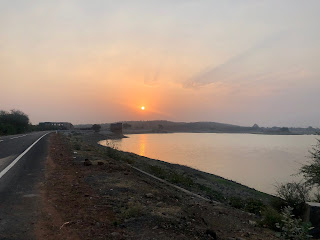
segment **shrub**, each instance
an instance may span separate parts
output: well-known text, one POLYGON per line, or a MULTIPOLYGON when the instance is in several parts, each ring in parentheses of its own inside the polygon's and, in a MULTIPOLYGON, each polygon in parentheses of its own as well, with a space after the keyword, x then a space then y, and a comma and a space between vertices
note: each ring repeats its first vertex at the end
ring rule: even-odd
POLYGON ((30 127, 29 118, 26 114, 18 110, 11 110, 10 112, 2 111, 0 111, 0 135, 7 135, 23 133, 29 130, 30 127))
POLYGON ((307 184, 312 186, 313 185, 320 186, 320 138, 319 140, 318 138, 317 143, 312 149, 310 152, 311 156, 310 157, 311 160, 309 164, 303 166, 300 170, 300 174, 302 174, 306 180, 306 182, 307 184))
POLYGON ((79 143, 75 143, 74 145, 74 149, 77 150, 81 150, 81 145, 79 143))
POLYGON ((270 204, 276 211, 280 212, 287 206, 286 202, 282 199, 278 197, 274 197, 271 201, 270 204))
POLYGON ((160 167, 158 166, 152 166, 151 164, 150 169, 152 174, 156 175, 156 176, 161 178, 165 178, 166 174, 166 171, 160 167))
POLYGON ((129 204, 128 208, 124 210, 123 210, 121 214, 124 219, 126 219, 136 217, 143 215, 143 208, 141 204, 137 202, 135 203, 133 203, 129 204))
POLYGON ((182 175, 184 174, 179 174, 174 172, 170 174, 169 181, 173 183, 176 183, 188 186, 192 186, 194 183, 193 181, 190 177, 186 176, 182 175))
POLYGON ((229 205, 235 208, 242 209, 245 207, 245 204, 243 200, 239 197, 231 197, 229 200, 229 205))
POLYGON ((310 189, 306 184, 302 183, 298 183, 292 182, 293 183, 282 184, 277 187, 277 195, 284 200, 285 200, 286 204, 292 208, 293 208, 293 213, 297 216, 302 216, 303 213, 305 209, 305 202, 309 200, 309 193, 310 189))
POLYGON ((312 236, 308 234, 309 232, 312 228, 310 224, 311 223, 303 223, 301 219, 296 219, 292 213, 293 208, 291 207, 287 207, 283 210, 282 215, 282 219, 281 223, 277 223, 277 228, 281 230, 280 236, 282 239, 295 240, 306 240, 311 238, 312 236))
POLYGON ((273 230, 278 230, 277 226, 277 222, 278 223, 282 222, 282 215, 277 211, 273 208, 271 207, 267 207, 262 211, 261 216, 262 214, 262 219, 259 224, 262 226, 268 227, 269 228, 273 230))
POLYGON ((210 199, 213 200, 219 201, 221 202, 226 200, 222 193, 204 185, 198 184, 198 186, 200 190, 205 192, 210 199))
POLYGON ((318 190, 319 191, 314 194, 314 199, 311 201, 316 202, 320 203, 320 191, 318 190))
POLYGON ((246 202, 245 206, 245 210, 251 213, 258 214, 256 215, 261 215, 261 213, 265 206, 261 200, 257 199, 248 199, 246 202))
POLYGON ((135 160, 130 157, 126 157, 125 160, 127 163, 131 165, 135 163, 135 160))
POLYGON ((101 128, 101 126, 97 124, 95 124, 92 126, 92 130, 96 131, 94 132, 99 132, 101 128))

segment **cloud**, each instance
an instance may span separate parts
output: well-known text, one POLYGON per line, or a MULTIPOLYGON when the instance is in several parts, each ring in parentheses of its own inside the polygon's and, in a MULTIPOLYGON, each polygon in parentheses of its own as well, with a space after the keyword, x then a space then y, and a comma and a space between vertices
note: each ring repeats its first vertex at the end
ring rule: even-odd
POLYGON ((144 80, 144 84, 150 86, 154 86, 158 84, 159 78, 159 72, 157 69, 157 71, 150 73, 145 74, 144 80))
POLYGON ((184 82, 183 85, 186 88, 198 88, 217 82, 230 82, 253 81, 267 81, 281 76, 283 79, 283 76, 289 77, 294 76, 297 71, 301 71, 302 66, 294 55, 295 47, 299 42, 294 41, 286 31, 281 33, 275 34, 265 39, 254 46, 231 58, 218 66, 208 68, 196 74, 184 82))

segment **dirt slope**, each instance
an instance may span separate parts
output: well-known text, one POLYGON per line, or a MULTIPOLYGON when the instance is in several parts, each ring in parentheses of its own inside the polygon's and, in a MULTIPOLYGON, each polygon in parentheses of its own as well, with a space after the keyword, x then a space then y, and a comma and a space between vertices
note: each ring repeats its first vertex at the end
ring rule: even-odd
POLYGON ((134 170, 124 162, 110 156, 96 147, 80 141, 75 145, 72 139, 61 135, 53 134, 50 139, 49 157, 46 168, 46 180, 44 186, 41 190, 42 194, 42 211, 41 218, 36 225, 37 239, 231 239, 276 239, 273 232, 253 225, 259 218, 255 215, 222 205, 218 205, 198 199, 161 183, 134 170))

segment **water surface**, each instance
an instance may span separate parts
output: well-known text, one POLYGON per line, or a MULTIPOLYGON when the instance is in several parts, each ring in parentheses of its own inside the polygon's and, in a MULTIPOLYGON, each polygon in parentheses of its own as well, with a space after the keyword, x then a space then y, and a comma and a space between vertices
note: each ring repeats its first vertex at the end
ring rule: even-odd
POLYGON ((126 138, 119 140, 104 140, 99 144, 116 146, 120 150, 131 152, 151 158, 162 160, 167 162, 185 165, 210 173, 216 174, 225 178, 233 180, 261 191, 274 194, 276 184, 301 179, 301 176, 294 176, 302 165, 308 161, 309 151, 316 142, 316 136, 308 135, 271 135, 237 134, 197 133, 175 133, 171 134, 138 134, 126 135, 130 138, 126 138))

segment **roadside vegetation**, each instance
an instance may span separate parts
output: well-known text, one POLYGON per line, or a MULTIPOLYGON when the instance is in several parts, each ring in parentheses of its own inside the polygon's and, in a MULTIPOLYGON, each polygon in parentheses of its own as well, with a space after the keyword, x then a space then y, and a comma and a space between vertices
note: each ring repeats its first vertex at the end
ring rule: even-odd
POLYGON ((300 182, 292 182, 280 184, 277 187, 277 196, 280 198, 276 201, 262 213, 263 217, 262 223, 272 229, 279 231, 279 235, 282 239, 299 240, 312 239, 313 227, 310 222, 303 222, 302 219, 306 209, 306 202, 320 202, 320 196, 319 192, 320 186, 320 140, 317 140, 317 143, 310 152, 310 159, 309 163, 301 167, 299 173, 305 178, 300 182))
POLYGON ((8 135, 25 133, 25 132, 33 130, 33 126, 30 124, 28 115, 18 110, 4 111, 0 110, 0 135, 8 135))
MULTIPOLYGON (((28 115, 23 112, 19 110, 14 110, 6 111, 0 110, 0 136, 7 135, 22 134, 27 132, 38 131, 62 130, 67 130, 66 128, 59 126, 32 125, 30 122, 28 115)), ((101 126, 95 124, 91 129, 96 131, 96 132, 100 131, 101 126)))

